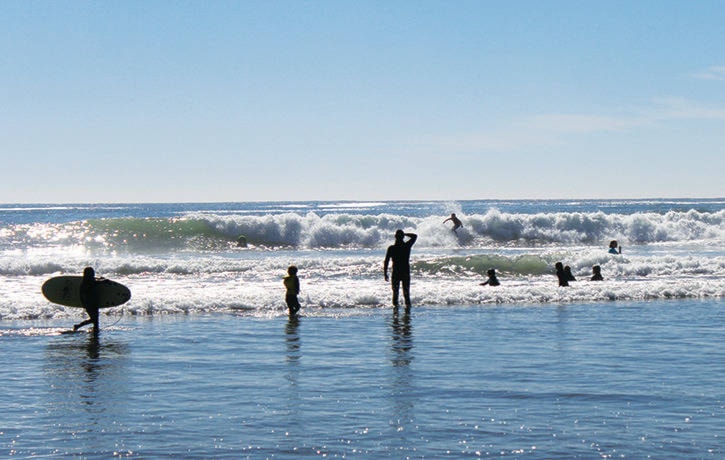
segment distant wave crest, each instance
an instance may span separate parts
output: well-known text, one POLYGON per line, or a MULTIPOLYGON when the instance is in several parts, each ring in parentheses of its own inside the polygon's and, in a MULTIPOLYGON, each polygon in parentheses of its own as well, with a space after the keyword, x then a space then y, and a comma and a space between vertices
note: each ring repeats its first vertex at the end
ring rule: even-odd
POLYGON ((492 209, 484 214, 463 216, 464 227, 455 236, 439 217, 410 217, 388 214, 330 214, 321 216, 313 212, 272 214, 259 216, 192 213, 183 217, 169 218, 110 218, 60 224, 32 224, 11 226, 0 229, 0 246, 5 247, 83 246, 91 248, 126 249, 131 251, 198 250, 215 250, 234 246, 241 235, 252 248, 275 248, 286 247, 312 249, 380 248, 390 244, 394 230, 402 228, 419 234, 418 247, 448 247, 459 245, 472 247, 550 245, 603 245, 613 238, 627 244, 705 240, 722 241, 725 237, 725 210, 712 213, 693 210, 685 212, 618 214, 571 212, 524 214, 507 213, 492 209))

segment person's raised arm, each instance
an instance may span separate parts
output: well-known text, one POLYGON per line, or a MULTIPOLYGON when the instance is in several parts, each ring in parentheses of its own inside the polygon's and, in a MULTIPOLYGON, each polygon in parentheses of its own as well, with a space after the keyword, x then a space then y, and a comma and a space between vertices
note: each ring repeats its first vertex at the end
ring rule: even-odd
POLYGON ((406 233, 405 236, 409 237, 408 244, 412 246, 416 241, 417 239, 417 234, 411 233, 406 233))

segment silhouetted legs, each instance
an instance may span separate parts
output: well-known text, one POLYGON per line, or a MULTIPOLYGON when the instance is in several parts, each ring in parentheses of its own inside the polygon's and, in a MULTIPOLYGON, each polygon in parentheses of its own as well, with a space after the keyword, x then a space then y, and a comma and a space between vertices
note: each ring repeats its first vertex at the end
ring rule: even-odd
POLYGON ((393 305, 398 308, 399 304, 399 290, 402 282, 404 300, 406 307, 411 307, 410 294, 410 277, 400 278, 394 276, 392 279, 393 301, 393 305))

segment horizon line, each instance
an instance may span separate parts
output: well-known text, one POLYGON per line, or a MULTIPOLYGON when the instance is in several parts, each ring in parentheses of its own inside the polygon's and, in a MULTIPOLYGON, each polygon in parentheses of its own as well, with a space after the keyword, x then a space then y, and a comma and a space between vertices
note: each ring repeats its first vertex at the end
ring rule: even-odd
POLYGON ((231 201, 227 200, 193 201, 100 201, 94 202, 72 201, 44 201, 0 202, 0 206, 25 205, 75 205, 79 204, 90 205, 115 205, 148 204, 156 205, 167 204, 220 204, 243 203, 307 203, 311 202, 332 203, 338 203, 405 202, 460 202, 483 201, 610 201, 642 201, 655 200, 659 201, 672 200, 725 200, 725 196, 691 196, 693 197, 684 196, 680 197, 649 197, 607 198, 577 197, 555 198, 476 198, 454 199, 427 199, 423 198, 409 199, 402 198, 398 199, 317 199, 295 200, 263 200, 231 201))

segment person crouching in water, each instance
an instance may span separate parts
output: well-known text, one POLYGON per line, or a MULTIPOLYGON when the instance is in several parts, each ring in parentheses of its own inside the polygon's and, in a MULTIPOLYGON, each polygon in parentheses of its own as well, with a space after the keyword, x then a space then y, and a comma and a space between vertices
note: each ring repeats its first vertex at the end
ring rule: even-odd
POLYGON ((97 281, 95 277, 95 273, 93 267, 87 267, 84 269, 83 278, 80 287, 80 293, 81 305, 86 311, 89 317, 89 319, 73 326, 73 330, 76 331, 80 328, 88 324, 93 324, 93 333, 98 335, 99 329, 99 316, 98 295, 96 285, 97 281))
POLYGON ((565 266, 564 267, 564 271, 567 281, 576 281, 576 279, 574 275, 572 274, 571 267, 567 265, 565 266))
POLYGON ((298 298, 298 295, 300 291, 300 284, 297 275, 298 270, 296 266, 290 266, 288 269, 288 275, 284 278, 283 282, 286 289, 286 295, 285 299, 289 312, 289 316, 295 316, 301 308, 298 298))
POLYGON ((487 271, 488 278, 486 282, 480 283, 480 285, 499 286, 500 284, 499 280, 497 278, 496 274, 495 269, 492 268, 487 271))
POLYGON ((601 273, 601 267, 598 265, 593 265, 592 270, 593 276, 591 277, 591 281, 602 281, 603 277, 601 273))

